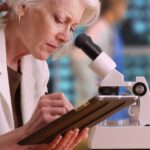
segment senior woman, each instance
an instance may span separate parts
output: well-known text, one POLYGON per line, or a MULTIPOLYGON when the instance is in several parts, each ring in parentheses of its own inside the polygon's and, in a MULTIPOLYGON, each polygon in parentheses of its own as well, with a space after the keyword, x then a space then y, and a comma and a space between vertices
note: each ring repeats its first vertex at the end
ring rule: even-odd
POLYGON ((63 93, 56 93, 45 95, 49 74, 47 65, 45 61, 49 56, 61 50, 60 47, 66 43, 70 42, 71 35, 72 33, 78 25, 90 24, 98 17, 100 8, 100 2, 97 0, 6 0, 0 3, 0 121, 1 119, 0 128, 0 149, 9 150, 51 150, 71 150, 74 146, 87 137, 88 129, 81 130, 77 129, 69 131, 65 136, 59 136, 50 143, 46 145, 22 146, 17 145, 17 142, 31 133, 68 112, 73 108, 63 93))

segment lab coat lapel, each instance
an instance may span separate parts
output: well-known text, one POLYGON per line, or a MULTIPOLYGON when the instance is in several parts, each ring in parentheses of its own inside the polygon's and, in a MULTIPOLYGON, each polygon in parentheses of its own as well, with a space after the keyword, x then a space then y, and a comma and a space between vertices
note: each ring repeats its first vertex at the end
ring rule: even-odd
POLYGON ((6 51, 5 40, 4 29, 0 29, 0 94, 3 105, 5 115, 10 128, 13 129, 14 127, 13 115, 12 110, 11 102, 10 91, 8 77, 7 65, 6 60, 6 51))
POLYGON ((21 63, 22 78, 21 85, 21 100, 22 100, 21 104, 22 110, 23 122, 26 123, 31 117, 37 105, 40 98, 47 90, 47 85, 49 77, 49 74, 48 67, 45 61, 41 61, 36 59, 31 55, 27 55, 22 58, 21 63))
POLYGON ((21 101, 22 99, 21 103, 22 113, 23 123, 26 123, 31 117, 33 113, 34 109, 34 99, 35 99, 34 95, 35 91, 34 92, 35 88, 35 80, 32 74, 32 66, 30 62, 30 57, 26 56, 21 60, 21 61, 22 80, 21 81, 21 101))

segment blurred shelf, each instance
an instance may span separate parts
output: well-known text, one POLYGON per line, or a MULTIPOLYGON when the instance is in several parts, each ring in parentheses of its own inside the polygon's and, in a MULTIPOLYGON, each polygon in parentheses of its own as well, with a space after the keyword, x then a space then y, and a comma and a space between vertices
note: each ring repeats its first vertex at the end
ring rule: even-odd
POLYGON ((125 78, 125 80, 130 81, 134 81, 137 76, 144 76, 146 79, 150 87, 150 47, 146 49, 143 48, 141 51, 139 47, 138 51, 136 48, 134 51, 133 46, 131 49, 130 47, 126 53, 126 49, 125 51, 124 60, 124 67, 123 71, 125 78))

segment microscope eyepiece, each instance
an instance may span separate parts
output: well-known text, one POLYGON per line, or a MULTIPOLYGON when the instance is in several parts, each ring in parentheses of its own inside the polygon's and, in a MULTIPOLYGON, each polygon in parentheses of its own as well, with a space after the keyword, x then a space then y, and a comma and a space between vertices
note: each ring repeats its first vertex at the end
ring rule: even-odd
POLYGON ((75 46, 76 46, 81 49, 82 49, 85 54, 89 57, 90 57, 90 59, 94 60, 99 56, 102 51, 100 47, 95 44, 90 37, 83 33, 81 34, 76 38, 75 42, 75 46))

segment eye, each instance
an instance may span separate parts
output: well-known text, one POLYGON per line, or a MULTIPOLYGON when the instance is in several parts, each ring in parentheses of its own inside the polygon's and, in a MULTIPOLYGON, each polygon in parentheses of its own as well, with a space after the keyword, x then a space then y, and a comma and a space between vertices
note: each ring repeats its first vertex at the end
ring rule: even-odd
POLYGON ((77 27, 73 27, 69 29, 71 30, 70 31, 73 33, 75 32, 76 28, 77 27))
POLYGON ((56 16, 54 16, 55 22, 58 24, 64 24, 64 20, 56 16))
POLYGON ((76 31, 74 30, 76 29, 72 28, 70 30, 72 33, 76 31))

